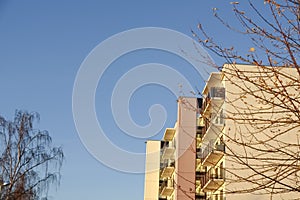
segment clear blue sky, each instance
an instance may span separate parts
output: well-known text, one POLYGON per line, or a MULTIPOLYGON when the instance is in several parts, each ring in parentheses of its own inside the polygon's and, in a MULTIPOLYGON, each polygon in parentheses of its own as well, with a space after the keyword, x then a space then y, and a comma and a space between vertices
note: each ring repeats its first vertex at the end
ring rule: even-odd
MULTIPOLYGON (((10 0, 0 0, 0 114, 7 118, 12 118, 16 108, 39 112, 41 116, 40 129, 48 129, 53 138, 54 144, 63 146, 66 158, 62 171, 62 177, 61 184, 57 191, 51 190, 50 195, 52 199, 60 200, 105 199, 115 200, 119 199, 138 200, 143 199, 144 179, 144 174, 132 174, 119 172, 106 167, 89 154, 79 139, 74 123, 72 113, 72 92, 76 74, 82 62, 92 49, 110 36, 129 29, 147 26, 169 28, 191 36, 191 28, 196 29, 198 21, 203 23, 209 31, 226 44, 235 44, 241 42, 233 35, 229 34, 212 16, 212 8, 217 7, 229 19, 231 18, 229 2, 216 0, 164 1, 154 0, 150 1, 82 0, 28 0, 24 1, 10 0)), ((143 153, 145 149, 145 139, 139 139, 127 136, 118 129, 110 113, 110 101, 111 89, 119 77, 135 65, 152 62, 162 63, 174 67, 188 78, 193 86, 202 89, 204 81, 190 69, 186 63, 178 58, 163 52, 148 50, 129 54, 121 58, 108 70, 97 91, 96 100, 97 116, 109 134, 107 136, 117 145, 130 151, 143 153)), ((166 107, 168 118, 164 128, 173 126, 177 117, 176 98, 167 88, 151 85, 142 88, 133 94, 130 104, 130 112, 135 122, 142 125, 148 123, 148 107, 158 102, 166 107)), ((152 138, 159 139, 163 132, 152 138)), ((215 59, 219 65, 223 64, 221 60, 215 59)))

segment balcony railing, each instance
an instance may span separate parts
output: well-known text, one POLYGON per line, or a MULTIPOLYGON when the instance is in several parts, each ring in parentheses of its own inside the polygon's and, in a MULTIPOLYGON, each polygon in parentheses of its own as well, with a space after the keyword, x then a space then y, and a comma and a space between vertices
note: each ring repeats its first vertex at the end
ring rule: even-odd
POLYGON ((201 148, 197 148, 196 151, 196 159, 202 159, 203 156, 202 155, 201 148))
POLYGON ((223 184, 225 180, 225 170, 224 168, 220 168, 214 169, 216 168, 211 168, 206 174, 201 176, 200 179, 201 184, 201 188, 203 192, 213 192, 219 189, 223 184))
POLYGON ((175 160, 167 160, 165 161, 160 163, 160 168, 162 169, 166 167, 175 167, 175 160))
POLYGON ((202 176, 203 177, 206 173, 206 170, 204 169, 200 170, 202 171, 196 171, 196 180, 200 180, 202 176))
POLYGON ((204 166, 202 166, 201 160, 202 156, 201 158, 201 153, 197 154, 200 156, 198 158, 197 156, 196 163, 196 172, 202 172, 200 173, 206 172, 206 167, 204 166))
POLYGON ((207 198, 206 193, 199 193, 195 195, 195 200, 206 200, 207 198))
POLYGON ((216 195, 212 195, 207 199, 205 200, 226 200, 226 197, 224 195, 220 194, 216 195))
POLYGON ((202 158, 204 159, 211 153, 215 151, 218 151, 225 152, 225 144, 223 143, 219 143, 221 144, 211 145, 213 144, 208 144, 204 150, 203 150, 202 154, 202 158))
POLYGON ((159 197, 159 200, 167 200, 167 197, 159 197))
POLYGON ((206 168, 207 167, 202 166, 201 159, 200 155, 199 158, 196 159, 196 173, 197 171, 203 173, 207 171, 206 168))
POLYGON ((218 98, 225 99, 225 88, 223 87, 212 87, 211 86, 210 91, 208 94, 209 97, 212 98, 218 98))
POLYGON ((203 193, 201 190, 202 185, 201 184, 201 180, 206 174, 206 169, 201 168, 201 171, 196 171, 196 180, 195 178, 196 182, 196 193, 203 193))
POLYGON ((164 145, 161 150, 161 154, 162 160, 169 159, 173 159, 174 157, 175 148, 173 142, 168 142, 168 141, 164 143, 164 145))
POLYGON ((198 133, 200 138, 203 133, 204 126, 197 126, 196 129, 197 127, 196 132, 198 136, 198 133))
POLYGON ((224 116, 223 111, 223 109, 221 109, 219 113, 215 114, 212 115, 212 122, 214 125, 218 125, 221 126, 225 124, 224 116))
POLYGON ((222 128, 223 129, 225 124, 225 120, 223 112, 223 110, 222 109, 219 113, 215 114, 212 115, 210 120, 206 119, 205 120, 205 125, 202 130, 203 131, 201 135, 202 137, 202 141, 204 141, 208 139, 206 138, 210 138, 209 140, 213 138, 217 138, 222 132, 222 128))
POLYGON ((160 196, 163 197, 171 196, 174 191, 174 187, 172 179, 168 179, 160 183, 159 192, 160 196))
POLYGON ((213 166, 217 164, 220 159, 224 156, 225 150, 225 144, 223 143, 219 144, 215 144, 217 145, 211 144, 209 144, 205 147, 200 156, 201 156, 201 160, 202 166, 213 166))
POLYGON ((197 138, 200 138, 201 139, 204 135, 206 131, 205 125, 201 126, 196 126, 196 134, 197 138))
POLYGON ((224 102, 225 96, 225 88, 223 87, 211 87, 210 90, 207 95, 202 105, 202 113, 205 114, 209 111, 212 103, 214 104, 214 107, 220 107, 220 105, 224 102))

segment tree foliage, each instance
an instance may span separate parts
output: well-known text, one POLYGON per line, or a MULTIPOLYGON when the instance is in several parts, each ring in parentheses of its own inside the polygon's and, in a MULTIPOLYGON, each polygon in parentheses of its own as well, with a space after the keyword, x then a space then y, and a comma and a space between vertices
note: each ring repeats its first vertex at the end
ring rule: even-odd
POLYGON ((265 5, 263 11, 260 8, 262 2, 248 1, 250 9, 247 13, 239 8, 239 2, 230 2, 233 6, 233 12, 239 24, 237 27, 233 26, 218 14, 218 9, 214 9, 214 16, 226 27, 233 32, 247 36, 247 39, 252 42, 253 46, 248 48, 248 53, 243 55, 240 51, 242 48, 233 46, 227 47, 223 47, 220 42, 214 40, 214 38, 208 34, 204 27, 200 23, 198 26, 199 32, 192 31, 193 35, 197 38, 200 43, 220 57, 224 58, 227 63, 237 63, 274 66, 285 66, 297 68, 298 72, 299 64, 300 40, 300 2, 296 0, 264 0, 265 5))
MULTIPOLYGON (((234 26, 218 13, 218 9, 213 9, 215 18, 234 34, 241 34, 245 41, 238 46, 223 47, 221 42, 216 41, 200 23, 197 31, 191 31, 196 39, 204 46, 226 62, 229 67, 222 71, 225 80, 235 87, 229 92, 237 99, 226 99, 227 106, 226 111, 227 122, 233 121, 234 130, 227 130, 231 133, 227 135, 228 142, 233 144, 238 148, 234 149, 228 146, 226 154, 231 161, 237 163, 240 168, 234 170, 227 166, 228 173, 232 174, 232 181, 247 186, 226 192, 231 193, 245 193, 268 194, 271 198, 277 195, 296 193, 300 192, 300 97, 300 70, 299 65, 300 53, 300 0, 276 0, 252 1, 248 0, 248 11, 242 10, 240 2, 231 2, 235 19, 240 23, 234 26), (238 63, 250 65, 238 68, 238 63), (247 170, 246 176, 239 173, 243 170, 247 170), (253 45, 249 47, 242 46, 249 43, 253 45), (256 70, 248 70, 254 65, 256 70)), ((207 60, 208 64, 219 67, 210 60, 207 60)))
POLYGON ((2 181, 8 181, 9 185, 2 189, 0 199, 7 200, 26 200, 47 199, 47 193, 51 184, 58 184, 60 179, 60 170, 64 157, 62 148, 52 146, 52 139, 47 131, 42 131, 34 127, 35 122, 39 120, 39 115, 36 113, 31 113, 23 111, 16 111, 14 119, 9 121, 0 116, 0 173, 2 181))

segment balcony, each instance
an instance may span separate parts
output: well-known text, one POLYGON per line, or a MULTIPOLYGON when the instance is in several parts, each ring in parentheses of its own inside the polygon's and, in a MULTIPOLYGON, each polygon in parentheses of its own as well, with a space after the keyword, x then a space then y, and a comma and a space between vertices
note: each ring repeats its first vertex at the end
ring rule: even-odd
POLYGON ((203 135, 204 125, 202 126, 197 126, 196 132, 198 136, 198 133, 200 138, 203 137, 200 135, 203 135))
POLYGON ((206 200, 226 200, 226 196, 225 198, 223 194, 219 194, 217 195, 212 195, 206 200))
POLYGON ((195 200, 206 200, 207 198, 205 193, 203 192, 198 192, 200 193, 196 193, 195 198, 195 200))
POLYGON ((169 141, 165 142, 161 150, 161 156, 162 160, 171 159, 175 158, 174 157, 175 148, 172 142, 167 142, 169 141))
POLYGON ((200 180, 201 178, 201 176, 202 178, 204 174, 205 176, 206 171, 203 167, 200 171, 196 171, 196 180, 200 180))
POLYGON ((197 116, 196 125, 201 127, 204 126, 204 121, 203 117, 199 114, 197 112, 197 116))
POLYGON ((206 130, 204 126, 204 125, 202 126, 196 126, 196 143, 197 147, 200 146, 202 139, 205 134, 206 130))
POLYGON ((197 172, 204 173, 206 172, 206 167, 202 166, 201 159, 202 158, 198 159, 197 157, 196 164, 196 174, 197 172))
POLYGON ((196 193, 200 193, 201 191, 201 184, 200 180, 197 180, 196 178, 196 185, 195 189, 196 193))
POLYGON ((203 111, 202 114, 205 115, 209 114, 211 111, 212 106, 217 111, 223 103, 225 99, 225 88, 223 87, 211 87, 209 92, 204 100, 202 110, 203 111))
POLYGON ((201 167, 201 170, 200 171, 196 171, 196 180, 195 178, 196 182, 196 193, 202 193, 201 188, 202 187, 201 182, 202 177, 205 176, 206 172, 206 171, 205 169, 201 167))
POLYGON ((175 170, 175 163, 174 161, 170 162, 168 161, 164 163, 161 163, 161 171, 160 178, 164 179, 165 178, 171 178, 175 170))
POLYGON ((196 159, 202 159, 202 152, 200 147, 197 147, 196 150, 196 159))
POLYGON ((159 200, 167 200, 167 198, 165 197, 159 197, 159 200))
POLYGON ((174 188, 172 179, 168 179, 162 182, 161 183, 159 189, 159 193, 161 197, 162 199, 162 197, 166 197, 171 196, 174 191, 174 188))
POLYGON ((202 176, 200 180, 202 188, 201 188, 203 192, 213 192, 217 190, 224 184, 225 180, 225 170, 222 168, 215 168, 217 169, 212 168, 203 176, 202 176))
POLYGON ((164 140, 167 141, 172 141, 174 137, 176 130, 177 129, 171 128, 167 128, 164 134, 164 140))
POLYGON ((225 144, 223 143, 215 145, 210 144, 209 143, 203 151, 201 160, 202 166, 215 166, 220 160, 224 156, 225 150, 225 144))
POLYGON ((213 139, 215 139, 221 134, 225 124, 224 114, 223 113, 223 108, 219 113, 215 114, 212 115, 210 121, 209 119, 205 119, 205 126, 203 127, 201 136, 202 136, 201 140, 204 141, 209 141, 213 139))

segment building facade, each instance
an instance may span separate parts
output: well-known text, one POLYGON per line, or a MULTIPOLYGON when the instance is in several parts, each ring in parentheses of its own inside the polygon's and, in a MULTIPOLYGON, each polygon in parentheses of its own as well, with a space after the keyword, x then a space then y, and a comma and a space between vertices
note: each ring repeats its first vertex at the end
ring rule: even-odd
MULTIPOLYGON (((263 81, 267 85, 277 84, 272 77, 272 70, 248 65, 224 65, 221 72, 211 73, 202 93, 202 98, 179 97, 178 102, 178 112, 177 121, 174 128, 166 128, 162 141, 147 141, 145 184, 144 200, 235 200, 243 198, 249 200, 270 199, 270 195, 273 199, 298 199, 300 192, 280 186, 297 184, 297 181, 293 182, 277 171, 271 167, 281 162, 280 166, 289 162, 289 157, 280 160, 272 158, 284 157, 280 151, 261 155, 267 145, 261 141, 268 141, 268 145, 282 145, 275 139, 275 144, 268 138, 275 135, 274 130, 265 128, 264 119, 273 120, 282 118, 282 112, 274 111, 274 105, 270 108, 268 103, 259 103, 260 95, 269 100, 266 89, 262 89, 256 94, 244 93, 250 88, 256 91, 256 80, 266 76, 263 81), (242 80, 242 76, 254 77, 254 82, 242 80), (269 189, 270 180, 274 181, 274 194, 269 189), (281 176, 280 181, 272 179, 281 176), (269 187, 262 188, 264 185, 269 187), (255 123, 251 122, 256 119, 255 123)), ((279 137, 282 144, 296 144, 297 136, 293 135, 279 137)), ((297 81, 300 77, 290 69, 283 69, 279 72, 285 76, 294 77, 297 81)), ((292 85, 290 93, 299 97, 299 90, 292 85)), ((292 147, 281 147, 286 148, 286 152, 298 151, 292 147)), ((298 171, 295 171, 294 179, 300 178, 298 171)), ((285 133, 289 131, 290 127, 286 127, 285 133)))

